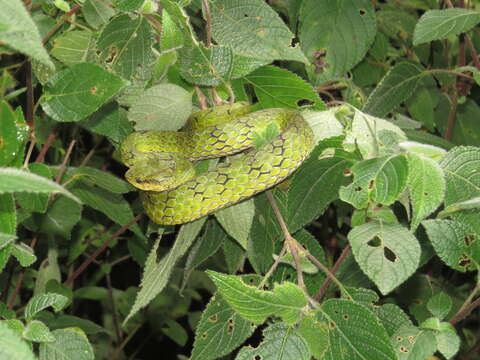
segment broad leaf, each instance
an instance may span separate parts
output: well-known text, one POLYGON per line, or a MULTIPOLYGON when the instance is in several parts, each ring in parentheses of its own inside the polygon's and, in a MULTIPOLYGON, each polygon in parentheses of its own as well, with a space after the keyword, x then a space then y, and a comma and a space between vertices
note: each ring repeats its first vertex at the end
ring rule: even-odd
POLYGON ((307 63, 307 60, 298 46, 292 48, 291 41, 294 36, 275 11, 262 0, 242 0, 238 2, 234 2, 227 0, 216 0, 210 2, 210 7, 212 19, 212 34, 215 40, 221 44, 231 46, 235 53, 244 56, 256 59, 267 60, 294 60, 307 63))
POLYGON ((463 201, 456 203, 454 203, 448 206, 438 214, 438 217, 445 217, 450 216, 458 212, 468 211, 479 211, 480 209, 480 197, 476 197, 469 200, 463 201))
POLYGON ((117 8, 124 11, 130 11, 130 12, 138 10, 140 7, 144 2, 144 0, 113 0, 113 5, 117 8))
POLYGON ((74 200, 79 203, 81 203, 81 201, 71 193, 61 186, 56 183, 45 178, 28 172, 13 168, 0 168, 0 176, 3 180, 0 184, 0 194, 21 192, 42 193, 60 193, 74 200))
POLYGON ((367 0, 341 0, 328 1, 304 0, 301 5, 299 22, 300 21, 299 33, 301 47, 314 66, 309 75, 316 85, 329 80, 340 77, 355 66, 364 57, 374 40, 376 31, 375 12, 371 2, 367 0))
POLYGON ((405 326, 399 329, 392 337, 392 342, 399 360, 409 360, 426 359, 433 355, 436 350, 436 343, 435 338, 432 332, 427 330, 422 330, 410 325, 411 326, 405 326))
POLYGON ((83 31, 75 31, 67 32, 56 38, 53 44, 53 48, 50 54, 68 66, 93 60, 92 50, 94 41, 90 32, 82 30, 83 31))
POLYGON ((37 258, 34 253, 32 248, 25 244, 20 242, 13 245, 12 254, 15 257, 22 267, 27 267, 33 264, 37 259, 37 258))
POLYGON ((232 275, 226 275, 209 270, 207 273, 216 285, 220 293, 234 310, 246 319, 258 324, 263 323, 269 316, 278 316, 287 324, 293 324, 297 322, 302 310, 307 304, 307 300, 302 290, 292 283, 286 282, 282 284, 276 285, 272 291, 259 290, 258 288, 245 284, 240 277, 232 275))
POLYGON ((223 209, 215 213, 216 218, 228 234, 233 238, 245 249, 247 248, 247 242, 255 213, 255 204, 253 199, 250 199, 233 205, 223 209))
POLYGON ((23 162, 24 149, 28 134, 28 127, 6 101, 1 100, 0 103, 0 127, 1 131, 0 136, 0 166, 9 166, 16 167, 21 165, 17 164, 19 158, 23 162))
POLYGON ((425 218, 438 208, 443 200, 445 192, 445 181, 443 172, 438 163, 433 160, 423 156, 416 155, 412 153, 408 155, 408 165, 409 169, 408 178, 408 186, 412 208, 411 228, 413 232, 424 218, 425 218))
POLYGON ((46 234, 57 234, 67 239, 70 239, 72 228, 80 221, 81 217, 82 207, 70 199, 62 197, 58 197, 50 204, 45 214, 33 214, 33 218, 39 226, 39 231, 40 231, 46 234))
POLYGON ((355 259, 363 271, 378 287, 384 296, 390 292, 402 283, 415 272, 419 264, 421 250, 418 242, 414 235, 402 226, 394 224, 385 224, 372 222, 353 228, 348 235, 355 259))
POLYGON ((56 341, 41 343, 39 349, 39 360, 93 360, 95 359, 93 349, 88 340, 81 330, 66 328, 68 329, 62 329, 56 330, 51 333, 55 338, 56 341))
POLYGON ((389 339, 389 336, 377 317, 369 310, 362 305, 343 299, 331 299, 324 302, 321 307, 317 312, 317 321, 328 324, 330 341, 330 346, 323 359, 328 360, 346 359, 351 360, 393 360, 397 359, 389 339))
POLYGON ((327 323, 318 322, 314 313, 311 313, 305 316, 304 316, 298 328, 298 332, 303 338, 306 342, 311 352, 315 359, 322 359, 324 355, 330 346, 329 341, 329 331, 327 323))
POLYGON ((404 101, 414 94, 416 88, 422 76, 422 69, 420 65, 408 62, 401 62, 390 69, 368 98, 362 110, 372 115, 381 117, 386 115, 393 110, 404 101))
POLYGON ((186 271, 190 271, 197 267, 203 263, 217 252, 223 242, 227 240, 228 236, 222 228, 213 218, 212 220, 207 222, 205 226, 204 233, 197 240, 192 247, 189 253, 185 266, 186 271))
POLYGON ((33 352, 31 348, 14 330, 10 329, 8 325, 4 321, 0 321, 0 358, 4 359, 27 360, 36 360, 36 357, 33 352))
POLYGON ((443 292, 440 292, 428 300, 427 307, 431 314, 440 320, 443 320, 449 313, 451 309, 452 305, 452 298, 443 292))
POLYGON ((65 175, 68 178, 64 181, 69 183, 69 185, 74 182, 80 180, 90 185, 94 185, 118 194, 127 193, 134 190, 132 186, 124 180, 110 173, 93 167, 84 166, 79 168, 69 167, 65 175))
POLYGON ((106 0, 86 0, 82 7, 82 12, 84 16, 86 21, 94 28, 98 28, 102 25, 107 23, 112 16, 115 15, 115 10, 111 8, 106 0))
POLYGON ((56 74, 49 79, 43 97, 42 108, 48 115, 58 121, 63 122, 79 121, 87 117, 97 110, 121 90, 126 84, 125 80, 109 72, 103 68, 97 65, 89 63, 79 63, 56 74))
POLYGON ((55 312, 62 310, 66 305, 68 301, 68 298, 62 295, 54 293, 46 293, 42 294, 36 295, 29 300, 27 305, 25 309, 25 316, 27 319, 31 319, 39 312, 51 306, 55 312))
POLYGON ((241 349, 235 359, 236 360, 265 359, 272 360, 310 360, 312 355, 306 342, 295 328, 281 323, 277 323, 269 326, 263 331, 264 339, 257 348, 245 347, 241 349))
POLYGON ((28 322, 28 323, 23 332, 23 337, 30 341, 42 343, 43 342, 51 342, 55 341, 55 337, 52 334, 47 326, 43 322, 35 320, 28 322))
POLYGON ((29 14, 21 0, 0 0, 0 9, 3 9, 0 13, 0 42, 31 57, 36 60, 49 67, 55 68, 49 57, 42 43, 38 29, 29 14))
POLYGON ((480 12, 461 8, 449 8, 451 9, 435 10, 430 10, 424 13, 416 25, 414 34, 413 43, 415 45, 435 40, 444 39, 470 30, 480 22, 480 12))

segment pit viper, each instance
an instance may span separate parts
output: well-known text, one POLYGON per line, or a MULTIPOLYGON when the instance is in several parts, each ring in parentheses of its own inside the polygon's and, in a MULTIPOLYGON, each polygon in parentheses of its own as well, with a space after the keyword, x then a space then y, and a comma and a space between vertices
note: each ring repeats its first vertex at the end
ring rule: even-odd
POLYGON ((166 225, 186 223, 243 200, 276 185, 290 175, 309 155, 314 145, 314 136, 311 128, 298 111, 286 109, 269 109, 252 111, 252 106, 244 103, 235 103, 212 107, 195 113, 191 115, 182 131, 168 131, 152 130, 135 132, 126 137, 120 147, 121 160, 129 169, 124 176, 130 183, 141 190, 140 194, 142 202, 148 216, 156 223, 166 225), (241 153, 227 158, 213 169, 198 174, 194 163, 199 160, 236 154, 241 153), (273 136, 262 143, 258 139, 273 129, 273 136))

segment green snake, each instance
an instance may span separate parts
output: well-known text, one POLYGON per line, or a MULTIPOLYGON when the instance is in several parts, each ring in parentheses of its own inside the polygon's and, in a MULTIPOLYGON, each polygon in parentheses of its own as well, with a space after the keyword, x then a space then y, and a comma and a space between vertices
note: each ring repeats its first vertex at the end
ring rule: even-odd
POLYGON ((182 131, 164 131, 154 130, 134 132, 125 138, 120 147, 120 154, 122 161, 129 169, 124 176, 130 183, 141 190, 141 199, 147 214, 154 222, 164 225, 179 224, 192 221, 222 208, 246 199, 279 183, 292 173, 310 153, 314 145, 313 131, 298 111, 283 109, 271 109, 252 111, 252 106, 242 103, 235 103, 202 110, 191 115, 182 131), (244 151, 218 164, 216 168, 203 173, 198 174, 194 162, 204 159, 226 156, 244 151), (273 126, 277 131, 274 137, 255 147, 259 134, 265 134, 273 126))

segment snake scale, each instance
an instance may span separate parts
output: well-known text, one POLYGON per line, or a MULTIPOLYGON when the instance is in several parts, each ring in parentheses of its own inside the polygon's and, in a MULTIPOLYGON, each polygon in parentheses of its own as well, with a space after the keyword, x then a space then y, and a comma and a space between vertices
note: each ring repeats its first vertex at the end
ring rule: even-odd
POLYGON ((266 109, 252 112, 252 107, 244 103, 235 103, 202 110, 191 115, 183 131, 161 131, 157 130, 141 131, 130 134, 122 143, 120 153, 123 163, 129 167, 125 177, 133 185, 141 190, 141 199, 148 216, 156 223, 164 225, 179 224, 192 221, 227 206, 238 202, 277 184, 290 175, 310 153, 314 145, 313 131, 298 111, 284 109, 266 109), (197 175, 194 161, 235 154, 244 151, 229 160, 218 164, 216 168, 197 175), (259 134, 264 134, 273 125, 278 131, 276 136, 258 147, 254 147, 254 138, 259 134))

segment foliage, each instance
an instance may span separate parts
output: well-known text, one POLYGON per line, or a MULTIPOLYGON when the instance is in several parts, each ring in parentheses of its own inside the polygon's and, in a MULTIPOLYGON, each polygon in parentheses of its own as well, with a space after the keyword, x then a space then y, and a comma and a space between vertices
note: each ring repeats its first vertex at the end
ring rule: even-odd
MULTIPOLYGON (((0 0, 0 359, 147 359, 161 357, 198 360, 231 359, 377 360, 480 359, 480 105, 480 3, 476 0, 384 0, 0 0), (118 149, 126 136, 137 130, 180 130, 194 110, 230 101, 246 101, 257 110, 280 107, 299 111, 312 127, 316 144, 310 156, 291 177, 273 189, 182 226, 159 226, 144 216, 138 190, 122 179, 125 172, 118 149)), ((276 126, 252 137, 256 148, 272 140, 283 130, 276 126)), ((202 160, 196 166, 199 173, 215 167, 218 160, 202 160)))

